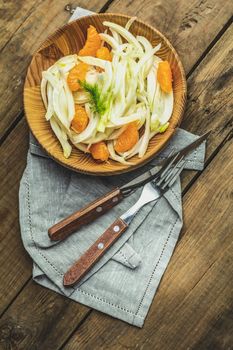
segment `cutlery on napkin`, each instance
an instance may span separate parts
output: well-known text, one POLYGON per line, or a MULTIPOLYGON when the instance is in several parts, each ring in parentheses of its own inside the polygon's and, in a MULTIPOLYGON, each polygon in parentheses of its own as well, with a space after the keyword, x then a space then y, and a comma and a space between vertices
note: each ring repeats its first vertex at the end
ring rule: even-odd
MULTIPOLYGON (((62 240, 66 238, 71 234, 79 229, 83 225, 87 224, 105 213, 110 209, 119 203, 124 198, 131 194, 135 189, 140 187, 153 180, 159 175, 163 168, 158 172, 158 166, 167 164, 175 157, 172 155, 165 160, 164 160, 159 164, 132 180, 126 184, 118 188, 118 187, 100 197, 83 208, 75 212, 71 215, 60 221, 51 227, 48 232, 50 239, 54 241, 58 240, 62 240)), ((209 136, 209 132, 200 137, 192 143, 185 147, 180 151, 176 153, 181 155, 180 157, 187 154, 192 150, 203 142, 209 136)))
MULTIPOLYGON (((208 137, 209 133, 206 133, 188 146, 175 154, 171 154, 159 171, 154 168, 123 186, 119 190, 122 194, 131 192, 136 188, 144 185, 140 196, 136 203, 128 210, 112 223, 90 248, 71 266, 64 276, 63 282, 64 286, 70 286, 79 282, 94 265, 105 253, 124 232, 128 227, 141 208, 145 205, 153 201, 157 200, 169 190, 179 176, 185 165, 184 156, 201 143, 208 137)), ((93 202, 90 207, 91 208, 87 220, 91 220, 94 207, 93 202)), ((99 204, 94 211, 94 215, 97 209, 102 207, 105 202, 101 197, 101 207, 99 204)), ((86 206, 84 216, 87 212, 87 208, 86 206)), ((82 216, 81 218, 81 224, 83 224, 82 216)), ((111 201, 113 207, 115 203, 111 201)), ((103 212, 100 209, 100 214, 103 212)), ((94 202, 97 204, 98 200, 94 202)))

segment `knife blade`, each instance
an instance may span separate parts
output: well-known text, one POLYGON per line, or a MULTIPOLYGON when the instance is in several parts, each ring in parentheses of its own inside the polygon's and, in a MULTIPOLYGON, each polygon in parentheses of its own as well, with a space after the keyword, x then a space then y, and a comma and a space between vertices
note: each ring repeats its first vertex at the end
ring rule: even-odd
MULTIPOLYGON (((154 177, 160 173, 158 169, 159 166, 163 166, 166 162, 167 164, 170 162, 171 158, 175 156, 178 152, 178 151, 174 153, 164 160, 160 162, 155 166, 141 175, 135 178, 126 184, 120 187, 121 191, 129 189, 133 189, 143 185, 149 181, 152 181, 154 177)), ((178 159, 178 161, 181 157, 186 155, 201 144, 204 140, 206 140, 210 133, 210 131, 201 136, 193 142, 185 147, 181 150, 179 151, 180 153, 178 159)))
POLYGON ((105 213, 116 205, 123 200, 125 196, 129 195, 132 191, 139 187, 144 186, 146 183, 151 181, 160 175, 161 168, 159 171, 158 167, 163 166, 167 164, 171 161, 171 158, 176 156, 180 151, 179 158, 187 154, 198 146, 209 136, 210 132, 207 132, 201 136, 193 142, 181 150, 174 153, 167 158, 168 159, 163 160, 149 170, 120 187, 117 187, 111 191, 105 194, 81 209, 75 212, 66 218, 57 223, 50 228, 49 227, 48 234, 52 241, 64 240, 66 238, 71 234, 76 231, 82 226, 87 224, 93 221, 105 213))

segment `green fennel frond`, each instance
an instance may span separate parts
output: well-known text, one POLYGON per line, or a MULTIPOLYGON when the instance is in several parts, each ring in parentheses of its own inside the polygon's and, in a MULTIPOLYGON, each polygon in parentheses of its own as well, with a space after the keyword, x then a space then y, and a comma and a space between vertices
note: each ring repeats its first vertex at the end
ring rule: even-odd
POLYGON ((88 83, 85 81, 80 81, 79 79, 79 83, 82 88, 87 92, 90 94, 92 108, 94 112, 98 113, 100 116, 103 115, 106 110, 107 106, 106 104, 106 100, 105 96, 101 96, 100 90, 97 84, 92 85, 88 83))

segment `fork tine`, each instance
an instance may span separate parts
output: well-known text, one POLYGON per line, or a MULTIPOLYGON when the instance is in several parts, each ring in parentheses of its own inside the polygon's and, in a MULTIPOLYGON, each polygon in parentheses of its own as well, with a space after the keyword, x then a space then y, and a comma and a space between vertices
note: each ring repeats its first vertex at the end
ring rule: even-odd
POLYGON ((167 157, 168 158, 169 158, 173 155, 174 155, 176 151, 174 150, 176 149, 172 149, 169 153, 167 157))
MULTIPOLYGON (((159 171, 163 170, 162 171, 159 175, 159 179, 157 183, 155 184, 159 186, 163 181, 165 177, 169 174, 170 174, 171 171, 173 171, 172 165, 176 162, 177 159, 179 159, 180 153, 177 153, 168 163, 167 161, 166 167, 162 167, 164 168, 159 171)), ((155 180, 156 182, 156 179, 155 180)))
POLYGON ((149 182, 154 181, 155 181, 160 178, 161 174, 170 163, 177 154, 176 150, 174 149, 168 154, 168 158, 159 165, 161 169, 157 170, 156 168, 156 171, 151 173, 150 169, 147 171, 146 178, 142 173, 142 175, 134 179, 127 184, 121 187, 121 192, 123 195, 125 197, 131 194, 133 190, 137 189, 139 187, 143 186, 149 182))
POLYGON ((174 168, 174 170, 172 174, 172 177, 169 177, 161 187, 162 190, 164 190, 167 186, 170 187, 172 186, 184 168, 186 161, 183 161, 183 164, 178 168, 174 168))
POLYGON ((163 173, 167 168, 168 167, 173 163, 173 161, 177 156, 178 155, 174 153, 176 153, 174 149, 168 154, 168 156, 164 163, 160 169, 157 174, 157 176, 161 177, 163 173))
MULTIPOLYGON (((174 149, 169 153, 168 158, 163 165, 156 175, 153 179, 153 182, 156 182, 156 185, 160 183, 161 183, 163 177, 166 172, 170 169, 172 165, 175 161, 177 158, 179 154, 176 154, 176 152, 174 149)), ((149 183, 152 180, 148 180, 149 183)))
POLYGON ((183 170, 185 166, 186 162, 184 160, 184 162, 178 170, 174 175, 173 179, 171 179, 168 185, 170 187, 173 185, 176 180, 183 170))
POLYGON ((180 164, 184 164, 183 163, 184 156, 182 156, 178 161, 175 166, 171 169, 170 170, 168 174, 167 173, 163 179, 163 183, 165 182, 169 182, 170 180, 173 176, 175 170, 181 166, 179 165, 183 166, 180 164))

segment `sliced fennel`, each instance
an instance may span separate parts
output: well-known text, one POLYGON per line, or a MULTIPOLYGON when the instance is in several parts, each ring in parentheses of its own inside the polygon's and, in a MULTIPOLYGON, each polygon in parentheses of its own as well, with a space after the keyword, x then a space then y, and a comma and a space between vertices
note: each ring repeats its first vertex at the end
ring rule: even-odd
POLYGON ((101 47, 106 43, 111 50, 112 61, 89 56, 69 55, 61 58, 46 71, 42 73, 41 88, 41 95, 46 111, 45 117, 50 124, 63 149, 64 156, 69 157, 71 150, 70 142, 78 149, 84 152, 89 152, 91 145, 103 141, 107 144, 111 160, 129 165, 128 159, 136 155, 142 158, 146 153, 150 139, 156 134, 164 132, 168 128, 173 109, 174 99, 173 92, 163 93, 157 80, 158 66, 161 58, 155 55, 161 49, 161 44, 153 47, 146 37, 140 36, 135 36, 129 31, 136 17, 132 17, 124 27, 108 21, 103 22, 107 29, 99 35, 103 42, 101 47), (125 130, 128 124, 137 121, 137 126, 140 131, 140 137, 137 143, 128 151, 120 154, 116 153, 114 146, 115 142, 125 130), (89 67, 84 80, 78 82, 82 88, 72 93, 67 82, 67 77, 71 69, 81 62, 86 63, 89 67), (88 117, 88 123, 85 129, 79 133, 75 132, 72 127, 72 122, 75 115, 75 103, 85 107, 88 117))
POLYGON ((164 93, 161 89, 158 83, 156 86, 156 90, 154 96, 152 111, 151 118, 151 131, 165 132, 165 127, 166 124, 168 128, 168 122, 171 117, 173 109, 174 99, 172 90, 170 93, 164 93))
POLYGON ((145 129, 144 133, 142 137, 142 139, 138 152, 139 158, 142 158, 146 152, 146 150, 147 150, 150 138, 150 113, 148 109, 146 115, 145 129))
POLYGON ((90 101, 90 96, 88 92, 81 90, 79 90, 73 93, 73 95, 74 103, 77 104, 84 104, 90 101))
POLYGON ((48 106, 47 96, 46 92, 47 80, 45 76, 44 71, 42 74, 42 78, 40 87, 41 91, 41 96, 45 107, 47 110, 48 106))
POLYGON ((53 92, 52 87, 50 83, 47 83, 47 96, 48 100, 47 109, 45 116, 45 117, 47 121, 50 120, 50 119, 54 113, 53 102, 52 98, 53 96, 53 92))
POLYGON ((110 28, 114 30, 120 35, 128 42, 131 44, 141 52, 142 50, 141 46, 138 42, 136 38, 135 38, 133 34, 131 34, 128 30, 121 26, 115 23, 110 22, 106 21, 103 22, 103 23, 105 26, 110 28))
POLYGON ((125 158, 117 154, 114 149, 114 145, 112 141, 109 141, 107 147, 108 145, 108 149, 110 154, 110 158, 122 164, 126 165, 130 165, 131 163, 125 160, 125 158))
POLYGON ((122 43, 122 39, 120 35, 116 32, 114 32, 116 31, 110 28, 110 31, 113 37, 117 43, 117 44, 121 45, 122 43))
POLYGON ((115 38, 107 34, 103 33, 101 33, 100 36, 102 40, 109 44, 112 48, 116 50, 118 48, 119 44, 118 40, 119 40, 115 35, 115 38))
POLYGON ((62 147, 64 156, 65 158, 69 158, 70 154, 71 154, 72 148, 68 141, 67 140, 67 135, 65 138, 64 133, 62 130, 54 118, 55 117, 51 117, 50 120, 50 124, 52 128, 52 129, 59 141, 62 147))

